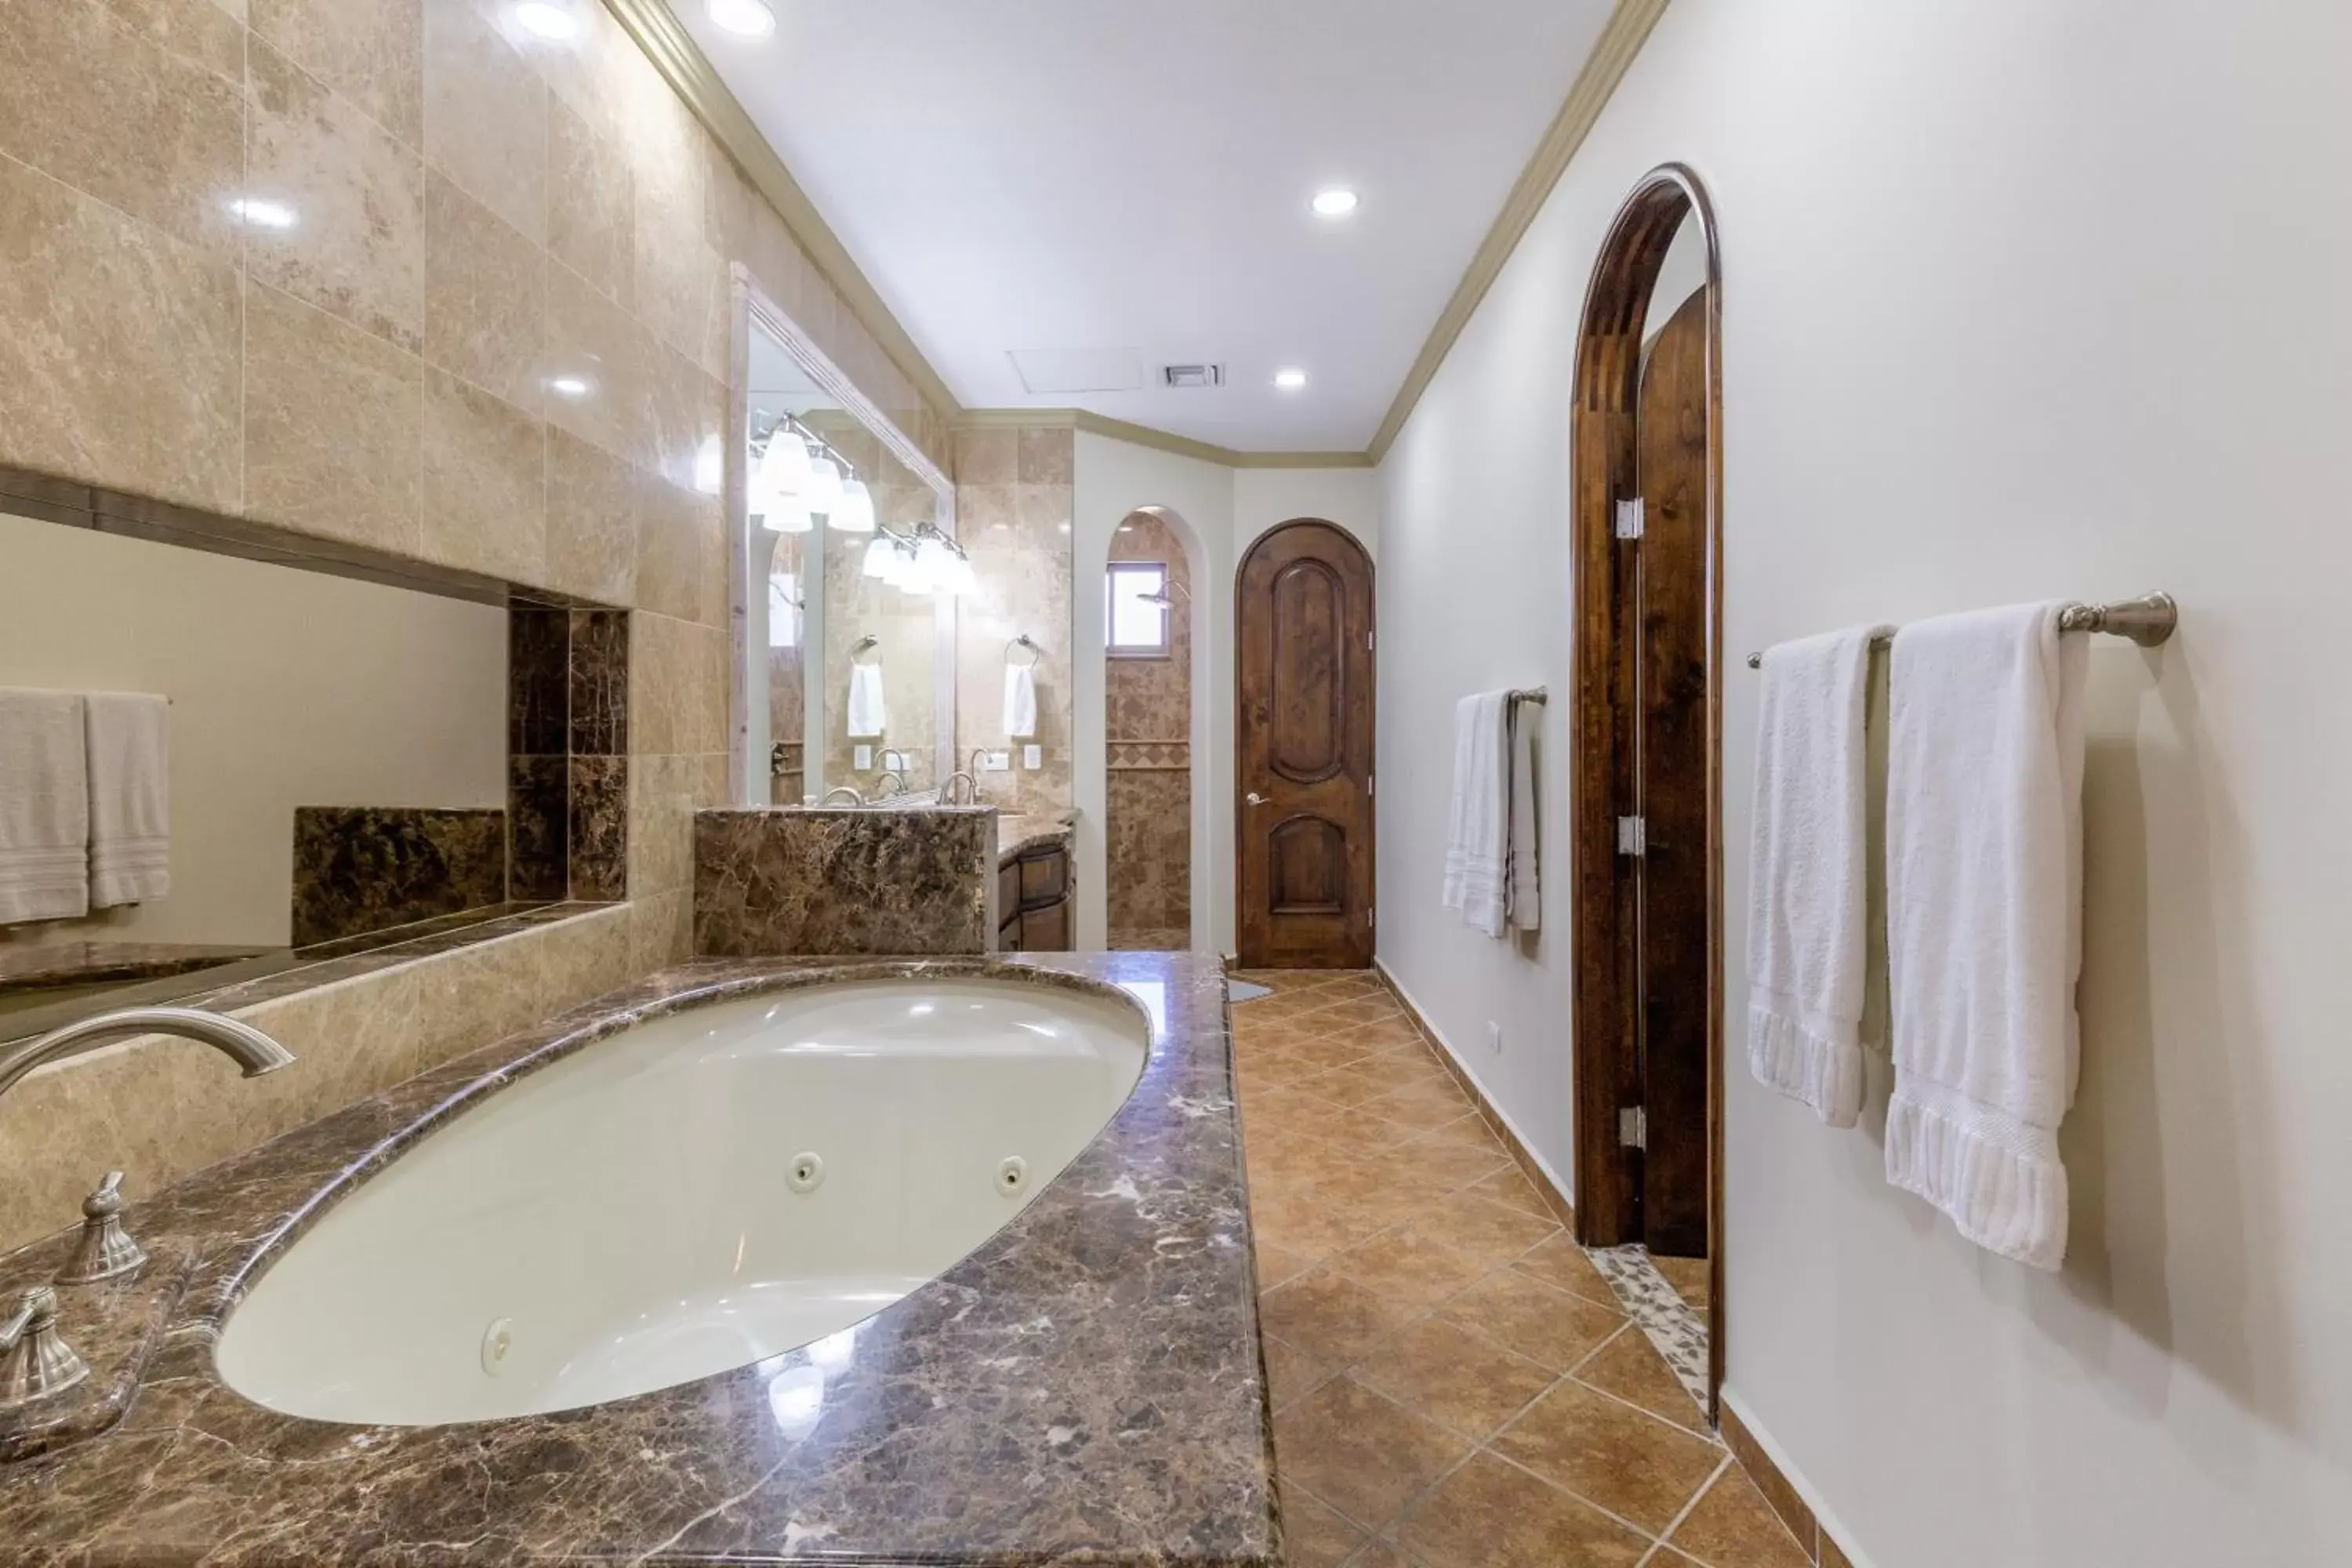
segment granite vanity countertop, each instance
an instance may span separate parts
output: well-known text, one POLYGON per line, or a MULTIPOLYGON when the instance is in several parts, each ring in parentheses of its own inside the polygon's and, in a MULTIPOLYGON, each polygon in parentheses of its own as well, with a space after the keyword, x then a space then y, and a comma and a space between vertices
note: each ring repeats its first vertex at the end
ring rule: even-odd
POLYGON ((1055 813, 1014 814, 1000 813, 998 818, 998 848, 1000 863, 1017 855, 1058 840, 1068 841, 1074 830, 1074 813, 1066 811, 1055 813))
MULTIPOLYGON (((709 961, 677 968, 352 1107, 133 1205, 124 1219, 161 1258, 187 1248, 184 1284, 121 1423, 99 1436, 0 1468, 0 1565, 25 1565, 635 1563, 1108 1564, 1268 1568, 1281 1562, 1223 976, 1212 958, 1126 952, 930 960, 709 961), (1008 1226, 947 1272, 869 1320, 848 1366, 827 1375, 823 1416, 804 1436, 788 1436, 770 1403, 771 1379, 808 1361, 804 1351, 656 1393, 576 1411, 463 1426, 362 1427, 285 1416, 246 1401, 217 1380, 212 1346, 246 1279, 331 1202, 423 1135, 513 1079, 650 1015, 704 1000, 853 977, 1007 974, 1077 988, 1132 984, 1159 1020, 1141 1082, 1102 1133, 1008 1226)), ((37 1249, 0 1261, 0 1288, 16 1283, 37 1249)))

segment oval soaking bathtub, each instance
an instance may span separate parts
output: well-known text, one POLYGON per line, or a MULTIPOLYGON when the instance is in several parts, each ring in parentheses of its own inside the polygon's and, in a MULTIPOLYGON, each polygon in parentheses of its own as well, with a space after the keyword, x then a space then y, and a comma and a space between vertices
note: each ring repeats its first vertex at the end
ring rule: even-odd
POLYGON ((268 1268, 227 1319, 215 1353, 220 1374, 243 1395, 290 1415, 373 1425, 437 1425, 574 1409, 712 1375, 841 1333, 940 1274, 1001 1228, 1107 1125, 1138 1082, 1150 1048, 1145 1016, 1126 1001, 1050 985, 982 978, 844 982, 717 1002, 634 1025, 497 1090, 357 1185, 268 1268))

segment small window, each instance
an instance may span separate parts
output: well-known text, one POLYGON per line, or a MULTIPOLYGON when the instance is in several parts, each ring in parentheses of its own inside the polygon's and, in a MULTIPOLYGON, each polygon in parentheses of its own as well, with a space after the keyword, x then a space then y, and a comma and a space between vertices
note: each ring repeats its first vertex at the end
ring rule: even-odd
POLYGON ((1113 657, 1167 657, 1169 650, 1169 606, 1165 602, 1169 573, 1165 563, 1119 562, 1109 564, 1108 574, 1108 653, 1113 657))
POLYGON ((797 573, 779 572, 771 574, 769 585, 769 645, 772 649, 790 649, 799 647, 801 603, 797 594, 797 573))

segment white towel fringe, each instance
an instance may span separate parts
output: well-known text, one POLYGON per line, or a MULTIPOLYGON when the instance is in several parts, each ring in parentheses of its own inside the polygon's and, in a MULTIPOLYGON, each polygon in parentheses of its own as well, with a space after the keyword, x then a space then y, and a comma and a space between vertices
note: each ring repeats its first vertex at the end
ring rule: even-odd
POLYGON ((1885 1143, 1886 1174, 1893 1184, 1921 1196, 1949 1215, 1964 1237, 1987 1249, 2035 1268, 2055 1271, 2064 1260, 2068 1226, 2068 1184, 2053 1131, 2008 1117, 1943 1085, 1900 1071, 1889 1107, 1885 1143))

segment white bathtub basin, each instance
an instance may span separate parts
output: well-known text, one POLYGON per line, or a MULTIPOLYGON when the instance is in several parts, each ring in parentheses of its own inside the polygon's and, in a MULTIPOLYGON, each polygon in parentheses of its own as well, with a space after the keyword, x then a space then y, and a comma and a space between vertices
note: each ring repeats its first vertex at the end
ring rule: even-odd
POLYGON ((359 1186, 268 1268, 227 1321, 216 1353, 221 1375, 245 1396, 289 1415, 366 1424, 441 1424, 578 1408, 707 1376, 837 1335, 937 1276, 1003 1226, 1107 1125, 1138 1081, 1149 1049, 1144 1018, 1120 1001, 1020 982, 949 979, 853 983, 725 1002, 636 1025, 491 1095, 359 1186))

